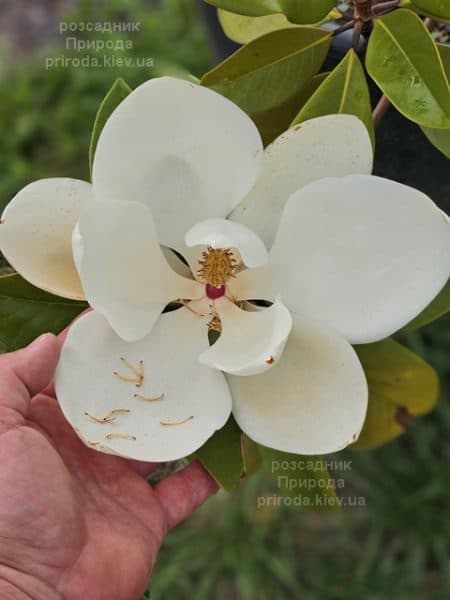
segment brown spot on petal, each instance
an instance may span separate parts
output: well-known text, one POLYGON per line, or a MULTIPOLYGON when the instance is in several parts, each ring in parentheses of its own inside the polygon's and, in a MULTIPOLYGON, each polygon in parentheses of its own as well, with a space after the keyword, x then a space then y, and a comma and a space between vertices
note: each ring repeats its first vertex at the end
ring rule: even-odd
POLYGON ((273 356, 269 356, 271 357, 265 360, 267 361, 265 361, 268 365, 272 365, 275 361, 275 358, 273 356))
POLYGON ((409 424, 413 418, 411 414, 409 413, 408 409, 402 406, 398 406, 396 410, 395 416, 395 420, 401 427, 406 428, 409 424))
POLYGON ((299 124, 300 125, 296 125, 294 128, 294 132, 296 132, 300 130, 302 126, 299 124))

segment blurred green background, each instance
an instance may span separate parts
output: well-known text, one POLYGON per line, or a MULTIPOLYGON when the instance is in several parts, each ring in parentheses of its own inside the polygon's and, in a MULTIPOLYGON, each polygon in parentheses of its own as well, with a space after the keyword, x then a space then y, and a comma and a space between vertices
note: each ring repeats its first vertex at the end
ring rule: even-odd
MULTIPOLYGON (((345 479, 344 496, 364 498, 365 506, 349 507, 340 511, 318 512, 300 508, 257 508, 257 499, 278 493, 264 473, 243 484, 242 489, 232 495, 221 493, 168 536, 146 598, 271 600, 288 598, 313 599, 450 599, 450 487, 449 462, 450 316, 401 340, 429 361, 441 374, 442 387, 438 407, 426 418, 412 422, 402 438, 368 454, 344 451, 335 459, 351 461, 352 469, 333 476, 345 479)), ((0 205, 4 206, 23 185, 40 177, 66 176, 88 178, 88 144, 96 110, 115 78, 121 75, 132 87, 154 75, 176 71, 176 64, 198 76, 215 63, 214 54, 196 0, 166 0, 158 2, 139 0, 88 1, 64 0, 41 1, 0 0, 0 123, 0 205), (130 39, 134 48, 115 53, 117 57, 153 58, 153 68, 45 68, 46 57, 80 56, 67 50, 65 37, 57 33, 59 21, 140 21, 140 32, 111 34, 65 33, 83 39, 130 39)))

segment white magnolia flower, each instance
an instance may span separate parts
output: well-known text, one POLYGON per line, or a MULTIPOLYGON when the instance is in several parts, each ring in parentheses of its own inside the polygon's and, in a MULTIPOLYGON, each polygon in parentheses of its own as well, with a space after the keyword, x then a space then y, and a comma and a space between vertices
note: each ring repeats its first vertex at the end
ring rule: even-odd
POLYGON ((44 289, 69 298, 86 298, 93 309, 70 328, 56 376, 57 393, 63 412, 84 442, 102 451, 143 460, 170 460, 192 453, 228 420, 231 410, 241 428, 256 442, 276 449, 303 454, 321 454, 341 449, 356 439, 362 427, 367 405, 367 386, 363 370, 351 345, 376 341, 396 331, 422 310, 443 287, 449 275, 450 227, 442 212, 423 194, 401 184, 371 176, 372 152, 366 129, 356 117, 335 115, 318 118, 288 130, 263 152, 260 136, 253 123, 239 108, 213 91, 177 79, 165 78, 148 81, 129 95, 107 121, 99 140, 94 163, 92 184, 70 179, 43 179, 24 188, 7 207, 0 230, 1 247, 9 260, 28 281, 44 289), (210 329, 221 330, 219 340, 210 347, 207 334, 210 329), (161 314, 167 304, 177 299, 184 307, 161 314), (189 268, 169 249, 174 249, 186 258, 189 268))

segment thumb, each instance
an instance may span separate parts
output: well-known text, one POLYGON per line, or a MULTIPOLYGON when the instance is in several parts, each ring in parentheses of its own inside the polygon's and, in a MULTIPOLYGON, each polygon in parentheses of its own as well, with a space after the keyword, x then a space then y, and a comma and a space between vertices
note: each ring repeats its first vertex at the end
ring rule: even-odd
POLYGON ((25 415, 31 398, 40 392, 48 385, 52 378, 59 358, 60 348, 57 338, 52 334, 49 333, 42 335, 26 348, 0 356, 0 407, 12 408, 25 415))

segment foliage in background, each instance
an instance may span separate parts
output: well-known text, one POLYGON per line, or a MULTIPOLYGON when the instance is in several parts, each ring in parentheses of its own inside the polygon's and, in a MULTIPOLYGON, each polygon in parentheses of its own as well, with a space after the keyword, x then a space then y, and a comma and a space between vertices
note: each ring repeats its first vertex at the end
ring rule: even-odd
MULTIPOLYGON (((226 95, 254 117, 255 110, 247 110, 255 102, 264 103, 266 94, 252 80, 260 78, 261 64, 269 72, 264 79, 266 91, 270 97, 284 92, 283 105, 284 117, 276 134, 280 133, 286 125, 285 120, 297 122, 319 115, 340 112, 356 115, 366 123, 373 142, 373 128, 370 118, 371 109, 366 77, 360 61, 391 104, 407 118, 422 127, 429 140, 447 157, 450 153, 450 90, 446 72, 449 67, 450 56, 437 45, 420 15, 430 16, 444 22, 450 21, 450 3, 439 0, 392 0, 354 0, 354 14, 348 15, 348 5, 326 0, 256 0, 250 4, 242 0, 205 0, 219 8, 219 18, 226 36, 245 45, 223 63, 204 76, 203 82, 226 95), (295 39, 299 46, 314 52, 310 37, 328 32, 328 45, 334 35, 347 29, 353 31, 353 47, 343 60, 310 97, 299 103, 298 90, 286 76, 287 69, 282 63, 291 61, 291 40, 295 39), (328 20, 328 29, 318 27, 328 20), (227 93, 223 86, 231 86, 227 93), (252 89, 247 89, 250 81, 252 89)), ((323 62, 317 50, 308 62, 309 72, 297 65, 303 89, 311 81, 323 62)), ((273 104, 278 105, 282 102, 276 97, 273 104)), ((270 137, 264 136, 267 143, 271 141, 270 137)))
MULTIPOLYGON (((0 211, 25 184, 42 177, 55 176, 68 176, 89 179, 89 168, 87 158, 90 136, 98 107, 115 79, 122 76, 133 87, 179 63, 198 76, 211 65, 212 57, 198 12, 190 0, 164 0, 157 9, 148 10, 148 3, 143 0, 113 1, 105 3, 82 2, 80 12, 64 16, 65 21, 138 21, 142 25, 137 33, 90 33, 91 38, 104 40, 131 39, 135 48, 115 54, 118 58, 133 57, 154 58, 153 69, 113 68, 94 69, 76 67, 45 69, 45 57, 70 56, 70 51, 66 49, 64 37, 60 40, 60 44, 48 47, 36 58, 4 74, 0 82, 0 122, 4 124, 0 141, 0 211)), ((66 37, 85 37, 90 35, 66 32, 66 37)))

